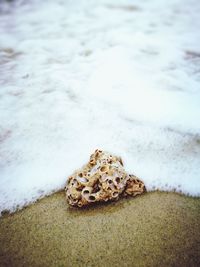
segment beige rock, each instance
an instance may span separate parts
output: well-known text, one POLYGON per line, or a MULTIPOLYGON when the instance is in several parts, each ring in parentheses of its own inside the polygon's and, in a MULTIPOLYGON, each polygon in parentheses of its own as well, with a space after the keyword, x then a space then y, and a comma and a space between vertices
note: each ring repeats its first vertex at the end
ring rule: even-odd
POLYGON ((129 175, 129 177, 127 181, 125 189, 123 193, 124 196, 128 196, 129 195, 134 196, 139 195, 145 192, 146 192, 146 188, 144 184, 141 180, 137 179, 139 178, 133 175, 129 175))
POLYGON ((117 200, 120 195, 126 196, 129 195, 135 196, 141 194, 146 191, 145 187, 143 182, 139 180, 136 176, 127 174, 124 169, 122 159, 100 150, 96 150, 90 157, 89 162, 71 176, 69 178, 65 189, 67 199, 70 205, 80 207, 96 202, 113 200, 117 200))

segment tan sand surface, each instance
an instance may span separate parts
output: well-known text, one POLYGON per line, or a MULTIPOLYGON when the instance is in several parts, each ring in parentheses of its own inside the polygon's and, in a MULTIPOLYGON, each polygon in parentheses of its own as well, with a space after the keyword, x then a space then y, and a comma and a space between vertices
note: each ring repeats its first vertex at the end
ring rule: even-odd
POLYGON ((153 192, 134 198, 123 199, 113 203, 99 205, 85 209, 70 208, 66 203, 64 192, 58 192, 37 202, 11 215, 5 215, 0 218, 0 266, 61 266, 85 266, 89 267, 96 266, 138 266, 200 266, 200 198, 193 198, 173 193, 153 192))

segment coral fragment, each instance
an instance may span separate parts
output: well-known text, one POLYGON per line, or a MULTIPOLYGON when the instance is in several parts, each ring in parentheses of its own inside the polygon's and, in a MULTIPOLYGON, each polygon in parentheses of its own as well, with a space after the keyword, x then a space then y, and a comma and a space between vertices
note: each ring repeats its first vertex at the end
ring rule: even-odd
POLYGON ((66 190, 66 197, 70 205, 80 207, 88 205, 92 203, 105 201, 112 200, 117 200, 121 196, 134 196, 139 195, 146 191, 144 183, 135 176, 127 174, 124 169, 122 159, 119 157, 114 156, 109 153, 99 150, 95 150, 95 152, 91 155, 88 163, 69 177, 65 190, 66 190))

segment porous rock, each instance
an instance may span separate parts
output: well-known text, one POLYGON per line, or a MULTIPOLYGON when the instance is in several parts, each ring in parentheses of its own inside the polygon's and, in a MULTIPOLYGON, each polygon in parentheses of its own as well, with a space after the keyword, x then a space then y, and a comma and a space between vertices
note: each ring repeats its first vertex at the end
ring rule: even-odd
POLYGON ((90 157, 89 162, 69 177, 65 190, 66 190, 66 197, 70 205, 75 206, 81 207, 96 202, 113 200, 117 200, 121 195, 125 196, 129 195, 134 196, 141 194, 146 191, 144 183, 135 176, 133 175, 128 175, 125 171, 121 157, 114 156, 106 152, 100 150, 96 150, 90 157))

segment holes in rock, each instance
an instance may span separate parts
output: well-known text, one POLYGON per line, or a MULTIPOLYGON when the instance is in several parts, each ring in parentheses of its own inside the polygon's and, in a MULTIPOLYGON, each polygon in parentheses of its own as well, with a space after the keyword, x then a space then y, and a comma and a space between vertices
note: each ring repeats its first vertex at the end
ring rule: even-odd
POLYGON ((89 190, 85 190, 84 189, 83 194, 89 194, 89 190))
POLYGON ((89 196, 89 200, 94 201, 95 201, 95 196, 91 195, 89 196))
POLYGON ((83 188, 83 186, 81 186, 75 190, 79 191, 77 192, 81 192, 83 188))
POLYGON ((106 166, 102 166, 100 169, 101 172, 105 172, 107 169, 107 167, 106 166))
POLYGON ((95 165, 95 160, 91 159, 93 160, 90 160, 90 164, 93 165, 95 165))
POLYGON ((118 177, 117 176, 115 180, 119 185, 120 181, 120 178, 118 177))
POLYGON ((97 150, 95 153, 95 158, 97 159, 99 155, 99 152, 97 150))
POLYGON ((79 188, 75 189, 79 192, 83 191, 79 188))
POLYGON ((100 191, 99 184, 99 182, 97 182, 93 187, 92 193, 98 193, 96 192, 100 191))

